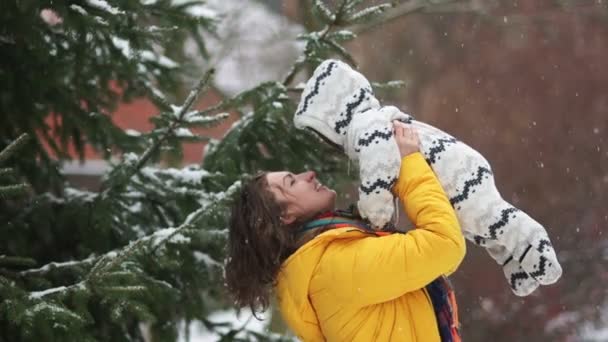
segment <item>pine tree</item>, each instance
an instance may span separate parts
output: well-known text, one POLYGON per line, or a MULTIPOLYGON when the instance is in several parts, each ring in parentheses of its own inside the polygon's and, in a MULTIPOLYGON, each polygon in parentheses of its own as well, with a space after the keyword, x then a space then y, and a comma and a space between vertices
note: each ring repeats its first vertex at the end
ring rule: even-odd
POLYGON ((200 1, 169 0, 149 1, 108 1, 102 0, 70 1, 35 1, 7 0, 0 5, 0 79, 0 148, 16 138, 22 132, 37 132, 22 152, 33 157, 16 160, 16 167, 21 170, 32 186, 40 192, 61 184, 56 162, 43 146, 48 146, 51 153, 62 159, 69 158, 67 147, 72 144, 82 158, 85 144, 90 144, 109 157, 109 148, 134 149, 138 142, 113 125, 108 115, 115 107, 119 99, 127 100, 147 93, 158 93, 174 89, 185 69, 166 55, 171 52, 175 60, 183 60, 179 48, 187 37, 195 39, 203 55, 207 52, 200 32, 214 30, 216 19, 199 10, 205 5, 200 1))
MULTIPOLYGON (((180 321, 201 320, 211 331, 223 326, 206 318, 211 310, 230 305, 223 292, 222 270, 229 203, 244 179, 261 169, 318 170, 328 185, 349 181, 346 160, 307 132, 295 130, 291 122, 300 88, 292 84, 297 73, 311 70, 327 57, 338 56, 354 64, 354 60, 342 44, 357 37, 349 28, 374 19, 392 5, 386 4, 361 9, 361 0, 341 0, 332 10, 320 0, 313 1, 313 15, 322 26, 299 37, 306 43, 305 51, 282 81, 266 82, 203 111, 191 109, 197 97, 213 80, 213 70, 208 70, 179 107, 165 93, 175 87, 183 75, 181 66, 164 55, 170 50, 185 66, 188 62, 179 52, 186 38, 193 38, 205 54, 201 30, 213 30, 214 19, 198 15, 191 9, 202 5, 197 1, 120 1, 88 0, 77 3, 56 0, 51 2, 20 1, 4 3, 0 16, 1 27, 0 92, 0 144, 8 144, 22 133, 30 133, 32 143, 21 146, 21 157, 0 158, 0 163, 10 162, 17 174, 32 184, 33 193, 17 199, 6 198, 10 185, 0 185, 0 256, 0 341, 122 341, 143 340, 142 322, 146 324, 155 341, 175 341, 180 321), (112 147, 123 152, 121 160, 104 176, 102 188, 98 193, 70 188, 56 169, 68 156, 66 149, 71 142, 81 154, 86 143, 103 152, 112 147), (194 135, 188 128, 213 126, 227 118, 225 111, 235 111, 241 116, 221 141, 210 140, 203 165, 179 169, 155 167, 164 150, 179 150, 183 141, 208 139, 194 135), (128 136, 114 125, 108 115, 120 100, 139 95, 149 95, 161 112, 153 119, 154 129, 137 137, 128 136), (52 132, 45 121, 49 114, 56 123, 52 132), (46 145, 57 157, 57 161, 42 147, 46 145)), ((240 327, 224 332, 224 340, 282 340, 282 336, 264 336, 240 327)), ((10 171, 1 169, 0 178, 10 171)))

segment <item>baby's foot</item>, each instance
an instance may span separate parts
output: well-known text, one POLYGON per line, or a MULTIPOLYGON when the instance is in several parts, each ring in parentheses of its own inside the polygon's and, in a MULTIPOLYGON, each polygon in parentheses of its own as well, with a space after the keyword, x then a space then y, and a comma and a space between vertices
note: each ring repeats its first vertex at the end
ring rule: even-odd
POLYGON ((503 272, 514 294, 518 296, 526 296, 530 294, 539 286, 539 282, 528 274, 524 270, 520 264, 515 260, 513 258, 509 258, 503 266, 503 272))
POLYGON ((562 276, 562 268, 558 261, 554 250, 548 237, 546 234, 538 234, 530 240, 529 245, 517 249, 514 253, 522 268, 526 272, 535 279, 542 285, 547 285, 555 283, 562 276))

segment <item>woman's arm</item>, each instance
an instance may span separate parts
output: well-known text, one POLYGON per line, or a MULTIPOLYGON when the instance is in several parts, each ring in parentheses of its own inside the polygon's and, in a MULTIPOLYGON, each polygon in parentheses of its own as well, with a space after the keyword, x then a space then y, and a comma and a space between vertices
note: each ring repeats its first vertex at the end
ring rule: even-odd
POLYGON ((403 158, 399 177, 393 191, 404 203, 405 211, 417 228, 405 234, 395 234, 379 237, 370 236, 366 238, 351 240, 335 248, 328 248, 325 257, 333 279, 330 285, 335 295, 344 298, 346 303, 356 306, 365 306, 383 302, 397 298, 407 292, 420 289, 442 274, 448 273, 459 265, 465 254, 465 242, 452 206, 432 170, 420 153, 416 152, 403 158))
POLYGON ((409 232, 416 240, 430 238, 436 243, 448 249, 440 253, 446 254, 447 269, 442 270, 441 274, 451 273, 460 263, 464 257, 466 250, 466 245, 460 226, 453 208, 446 194, 432 170, 420 152, 403 157, 399 178, 392 192, 399 197, 410 220, 417 228, 409 232))

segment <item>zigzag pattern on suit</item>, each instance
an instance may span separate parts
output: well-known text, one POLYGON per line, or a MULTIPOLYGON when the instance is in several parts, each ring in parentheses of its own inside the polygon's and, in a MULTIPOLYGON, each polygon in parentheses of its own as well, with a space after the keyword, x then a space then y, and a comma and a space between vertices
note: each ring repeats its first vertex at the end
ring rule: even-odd
POLYGON ((517 284, 517 280, 519 279, 524 280, 528 279, 530 276, 525 272, 516 272, 518 273, 514 273, 511 275, 510 284, 513 289, 515 289, 519 288, 519 284, 517 284))
POLYGON ((438 153, 444 152, 447 145, 457 143, 457 140, 453 138, 450 138, 446 139, 438 139, 434 141, 439 145, 433 147, 429 149, 426 160, 428 164, 434 164, 438 153))
POLYGON ((304 100, 304 103, 302 107, 295 115, 299 115, 303 113, 308 109, 309 101, 315 96, 319 93, 319 87, 322 80, 330 76, 331 74, 332 69, 336 67, 338 63, 333 62, 329 63, 326 70, 316 79, 315 84, 313 91, 308 94, 304 100))
POLYGON ((360 190, 366 194, 369 194, 379 189, 391 190, 392 186, 396 180, 396 178, 392 178, 391 180, 387 181, 385 181, 381 179, 377 179, 375 182, 368 186, 366 186, 362 184, 360 186, 360 190))
MULTIPOLYGON (((365 98, 366 93, 366 89, 361 88, 357 97, 355 101, 351 102, 346 105, 346 111, 344 114, 345 118, 343 120, 337 121, 334 129, 337 134, 342 134, 346 132, 341 132, 342 128, 346 128, 351 122, 354 110, 356 108, 362 103, 365 98)), ((339 117, 343 116, 342 112, 339 117)))
POLYGON ((552 247, 552 245, 549 240, 543 239, 540 243, 537 249, 538 251, 538 252, 542 253, 543 251, 544 246, 552 247))
POLYGON ((382 138, 379 140, 389 140, 393 135, 391 131, 389 130, 388 132, 384 133, 380 131, 375 131, 368 137, 359 139, 358 142, 358 146, 361 147, 365 146, 369 146, 370 143, 374 141, 375 138, 382 138))
POLYGON ((542 256, 540 257, 539 266, 539 270, 535 272, 530 273, 530 277, 531 276, 535 278, 538 278, 545 275, 545 268, 548 261, 546 257, 542 256))
MULTIPOLYGON (((461 194, 458 195, 451 198, 450 199, 451 204, 454 205, 467 199, 468 199, 469 193, 472 187, 481 185, 483 180, 484 174, 493 175, 491 171, 484 167, 480 167, 477 169, 477 173, 476 177, 465 182, 465 186, 461 194)), ((475 173, 471 174, 475 176, 475 173)))
POLYGON ((512 207, 502 211, 501 215, 501 219, 497 222, 493 224, 488 227, 489 231, 489 238, 494 239, 498 238, 497 237, 496 231, 500 228, 505 226, 508 224, 510 215, 509 214, 519 211, 519 209, 512 207))

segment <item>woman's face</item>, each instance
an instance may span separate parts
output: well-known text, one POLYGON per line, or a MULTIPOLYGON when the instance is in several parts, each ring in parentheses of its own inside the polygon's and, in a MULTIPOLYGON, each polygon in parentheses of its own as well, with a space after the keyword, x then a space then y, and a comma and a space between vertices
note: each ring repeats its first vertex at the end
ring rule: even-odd
POLYGON ((282 172, 269 172, 266 177, 272 191, 279 202, 286 205, 285 211, 281 217, 282 221, 286 224, 290 224, 297 220, 300 222, 304 222, 323 212, 334 210, 335 206, 336 192, 321 184, 316 178, 316 174, 312 171, 296 174, 284 171, 282 172))

